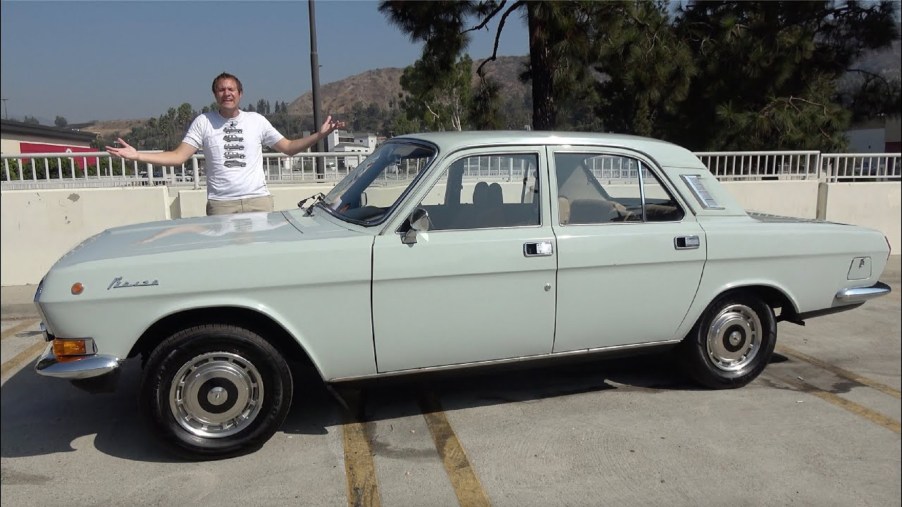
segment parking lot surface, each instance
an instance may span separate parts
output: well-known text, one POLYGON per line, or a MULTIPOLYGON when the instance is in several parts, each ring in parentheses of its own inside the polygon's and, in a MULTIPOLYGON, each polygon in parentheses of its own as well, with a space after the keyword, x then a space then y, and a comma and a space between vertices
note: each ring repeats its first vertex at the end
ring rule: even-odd
POLYGON ((158 443, 143 422, 136 400, 141 365, 127 362, 117 392, 91 395, 60 380, 39 377, 32 366, 43 344, 36 316, 4 294, 2 330, 2 504, 11 506, 176 505, 338 505, 434 506, 757 505, 879 506, 901 505, 900 372, 902 365, 898 255, 884 278, 894 292, 852 311, 810 320, 805 327, 781 322, 775 358, 759 378, 744 388, 725 391, 701 390, 681 376, 666 355, 601 360, 525 370, 482 372, 341 387, 344 406, 313 377, 301 377, 288 421, 264 447, 251 455, 211 462, 188 462, 175 457, 158 443))

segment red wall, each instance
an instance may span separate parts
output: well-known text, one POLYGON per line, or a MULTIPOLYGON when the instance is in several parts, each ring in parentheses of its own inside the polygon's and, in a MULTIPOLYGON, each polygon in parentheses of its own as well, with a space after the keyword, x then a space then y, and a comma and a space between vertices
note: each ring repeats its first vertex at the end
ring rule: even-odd
MULTIPOLYGON (((57 145, 40 143, 20 142, 20 153, 73 153, 96 152, 96 149, 77 146, 57 145)), ((84 170, 86 161, 90 165, 97 165, 98 161, 97 157, 73 157, 78 168, 84 170)), ((23 162, 30 160, 23 158, 23 162)))

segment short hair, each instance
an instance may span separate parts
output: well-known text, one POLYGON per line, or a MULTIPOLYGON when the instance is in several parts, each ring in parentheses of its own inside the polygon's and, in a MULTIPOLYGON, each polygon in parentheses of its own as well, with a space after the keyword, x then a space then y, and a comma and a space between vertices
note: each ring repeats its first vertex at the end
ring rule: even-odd
POLYGON ((227 72, 223 72, 214 79, 211 88, 214 95, 216 91, 216 86, 219 81, 226 79, 232 79, 237 83, 238 91, 243 94, 243 86, 240 80, 235 76, 227 72))

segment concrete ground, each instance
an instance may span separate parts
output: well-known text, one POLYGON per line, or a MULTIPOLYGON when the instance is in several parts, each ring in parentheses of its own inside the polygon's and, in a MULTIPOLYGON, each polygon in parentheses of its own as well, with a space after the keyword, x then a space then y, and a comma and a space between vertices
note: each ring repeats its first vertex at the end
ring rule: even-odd
POLYGON ((4 506, 240 504, 261 505, 526 506, 738 505, 771 506, 798 505, 902 505, 899 414, 902 410, 900 344, 900 256, 894 256, 882 278, 894 292, 852 311, 812 319, 803 327, 781 322, 776 352, 762 376, 740 390, 706 390, 686 381, 665 357, 620 358, 518 371, 487 372, 386 383, 344 393, 351 410, 343 409, 316 380, 298 376, 291 414, 274 437, 256 453, 214 462, 182 461, 164 450, 142 418, 136 401, 142 373, 136 361, 126 362, 117 392, 87 395, 64 381, 36 375, 32 362, 44 345, 31 302, 35 286, 3 287, 2 394, 0 460, 4 506))

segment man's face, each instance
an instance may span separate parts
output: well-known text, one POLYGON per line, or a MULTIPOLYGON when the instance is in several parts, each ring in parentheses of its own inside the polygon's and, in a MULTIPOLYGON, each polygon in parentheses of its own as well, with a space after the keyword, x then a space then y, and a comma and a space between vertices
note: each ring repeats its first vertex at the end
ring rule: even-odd
POLYGON ((215 99, 217 103, 221 108, 230 109, 234 109, 238 107, 242 93, 238 89, 238 85, 236 81, 232 79, 222 79, 217 82, 214 93, 215 99))

